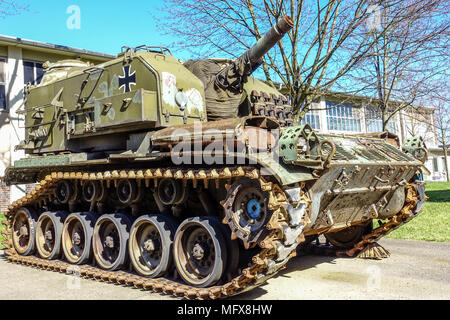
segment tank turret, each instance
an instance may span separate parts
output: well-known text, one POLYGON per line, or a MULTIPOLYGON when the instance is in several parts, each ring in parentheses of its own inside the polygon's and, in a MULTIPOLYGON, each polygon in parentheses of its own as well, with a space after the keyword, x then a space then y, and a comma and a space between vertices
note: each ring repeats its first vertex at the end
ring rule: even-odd
POLYGON ((243 88, 244 84, 248 81, 248 77, 261 65, 263 56, 281 40, 287 32, 293 28, 293 20, 287 15, 274 26, 252 47, 236 60, 218 60, 214 59, 198 60, 191 60, 186 62, 184 66, 201 79, 205 87, 206 103, 208 118, 211 121, 237 117, 240 103, 242 99, 243 88))

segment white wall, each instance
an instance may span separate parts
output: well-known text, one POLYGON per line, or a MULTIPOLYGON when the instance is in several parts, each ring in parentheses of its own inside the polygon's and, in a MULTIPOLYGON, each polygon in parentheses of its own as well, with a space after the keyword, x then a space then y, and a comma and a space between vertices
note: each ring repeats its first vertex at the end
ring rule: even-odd
MULTIPOLYGON (((437 181, 446 182, 446 176, 445 165, 443 160, 444 156, 440 153, 430 153, 429 158, 425 165, 430 172, 431 172, 431 176, 425 176, 425 180, 428 181, 437 181), (437 172, 434 167, 433 161, 436 157, 438 159, 437 164, 437 172)), ((447 160, 450 167, 450 156, 449 157, 448 155, 447 160)))
MULTIPOLYGON (((25 134, 23 116, 20 116, 16 113, 23 103, 24 73, 22 57, 22 49, 10 46, 8 52, 6 71, 6 91, 8 103, 9 115, 4 113, 0 117, 0 176, 3 176, 6 168, 17 160, 25 156, 24 151, 15 151, 14 148, 20 141, 25 139, 25 134)), ((10 202, 14 201, 24 196, 24 194, 20 188, 24 190, 25 186, 11 187, 10 202)))

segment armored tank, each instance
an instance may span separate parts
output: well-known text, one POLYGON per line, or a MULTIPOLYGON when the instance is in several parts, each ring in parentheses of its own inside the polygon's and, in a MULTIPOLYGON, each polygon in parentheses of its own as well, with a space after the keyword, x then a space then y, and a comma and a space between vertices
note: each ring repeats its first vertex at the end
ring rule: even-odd
POLYGON ((26 87, 24 111, 26 138, 16 148, 24 150, 28 156, 7 169, 5 179, 8 184, 34 184, 34 188, 24 197, 9 206, 4 232, 6 251, 10 262, 61 272, 73 272, 87 278, 118 283, 190 299, 215 299, 236 295, 262 284, 281 270, 300 248, 319 250, 342 256, 381 257, 388 254, 376 241, 416 216, 425 202, 424 185, 419 180, 427 150, 420 139, 410 140, 402 151, 393 134, 367 135, 318 134, 308 125, 295 125, 289 100, 273 88, 251 76, 261 63, 261 59, 293 26, 292 18, 284 17, 260 41, 237 60, 211 59, 182 62, 174 58, 167 48, 152 47, 124 48, 118 58, 99 65, 69 60, 47 65, 41 84, 26 87), (324 234, 328 243, 320 245, 312 241, 324 234), (383 220, 379 227, 373 228, 373 220, 383 220))

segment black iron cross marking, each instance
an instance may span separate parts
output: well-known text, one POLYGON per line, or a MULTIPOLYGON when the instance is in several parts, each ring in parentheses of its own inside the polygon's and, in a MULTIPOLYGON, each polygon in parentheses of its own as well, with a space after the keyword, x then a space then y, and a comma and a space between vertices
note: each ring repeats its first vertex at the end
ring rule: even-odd
POLYGON ((125 87, 125 93, 130 92, 131 90, 131 85, 136 85, 136 71, 134 71, 131 75, 130 72, 130 66, 125 66, 123 67, 124 75, 119 77, 119 89, 122 89, 120 88, 125 87))

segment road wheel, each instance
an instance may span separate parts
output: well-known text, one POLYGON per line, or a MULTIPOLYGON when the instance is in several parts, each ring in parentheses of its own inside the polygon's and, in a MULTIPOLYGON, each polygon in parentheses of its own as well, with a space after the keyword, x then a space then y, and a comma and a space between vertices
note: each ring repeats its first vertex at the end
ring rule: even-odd
POLYGON ((114 271, 122 268, 125 264, 127 260, 128 248, 129 233, 132 223, 130 219, 125 214, 115 214, 111 215, 104 215, 99 218, 95 225, 94 230, 92 244, 94 257, 98 265, 105 270, 114 271))
POLYGON ((179 273, 186 283, 193 286, 202 288, 211 286, 217 283, 223 275, 227 266, 227 258, 226 243, 221 230, 220 222, 216 219, 212 217, 201 218, 197 217, 186 220, 181 224, 176 233, 174 243, 174 260, 179 273))
POLYGON ((35 251, 35 236, 36 226, 38 219, 36 213, 32 210, 28 208, 21 208, 15 215, 13 220, 12 229, 12 240, 14 248, 19 255, 27 256, 32 255, 35 251))
POLYGON ((131 229, 129 244, 130 259, 136 271, 141 275, 146 277, 155 278, 159 277, 165 274, 169 271, 172 261, 172 246, 176 228, 175 223, 170 218, 160 215, 151 216, 145 215, 136 220, 131 229))
POLYGON ((66 220, 62 234, 62 248, 67 261, 73 264, 81 265, 89 262, 92 256, 92 238, 97 217, 94 213, 85 212, 83 213, 72 213, 66 220))
POLYGON ((47 212, 42 214, 39 218, 36 229, 36 247, 38 252, 41 257, 45 259, 52 260, 59 258, 61 254, 61 240, 64 223, 69 213, 61 211, 62 212, 47 212))
POLYGON ((355 245, 362 240, 363 236, 371 232, 372 228, 372 223, 368 223, 370 224, 357 225, 341 230, 341 231, 325 234, 326 239, 334 246, 340 248, 351 248, 355 246, 355 245))

